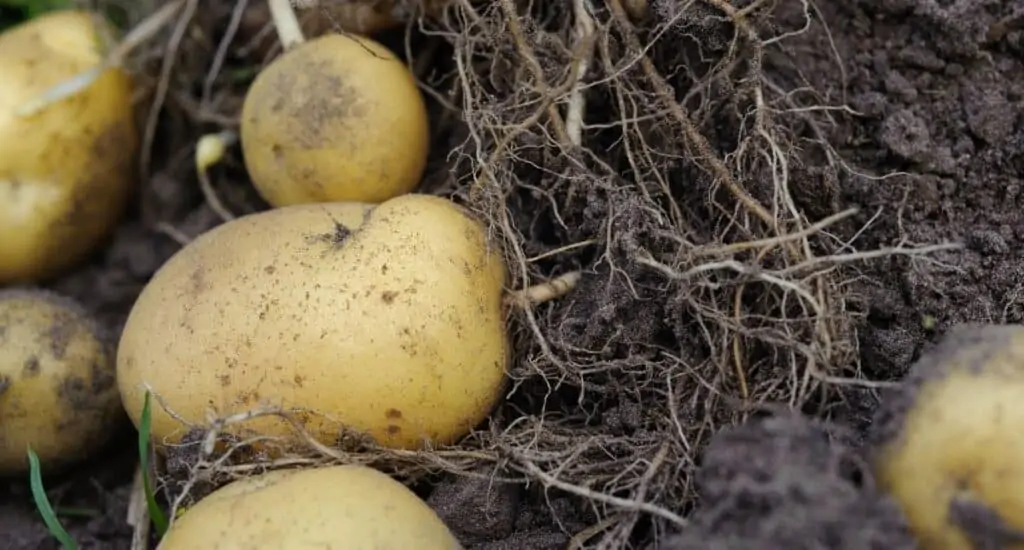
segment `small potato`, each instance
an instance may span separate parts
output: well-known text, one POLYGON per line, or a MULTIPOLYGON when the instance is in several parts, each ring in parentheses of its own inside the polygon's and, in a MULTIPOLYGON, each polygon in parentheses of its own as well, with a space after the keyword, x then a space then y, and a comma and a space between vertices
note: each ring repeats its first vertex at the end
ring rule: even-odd
MULTIPOLYGON (((369 435, 382 445, 398 448, 420 448, 424 439, 440 444, 452 443, 485 419, 501 396, 508 353, 503 306, 504 261, 498 250, 488 247, 486 228, 457 205, 443 198, 410 193, 375 206, 350 202, 296 205, 236 218, 200 236, 174 255, 152 278, 131 310, 118 349, 118 380, 128 414, 138 425, 147 386, 174 413, 189 424, 205 425, 208 411, 220 418, 265 407, 295 408, 306 429, 325 445, 335 445, 344 429, 369 435)), ((151 425, 156 444, 178 442, 189 428, 155 405, 151 425)), ((228 427, 240 435, 289 436, 294 431, 278 417, 264 417, 228 427)))
POLYGON ((160 550, 191 550, 209 548, 232 550, 263 548, 279 550, 318 550, 329 548, 352 550, 462 550, 460 544, 442 520, 413 492, 397 481, 378 471, 364 466, 343 465, 301 470, 278 470, 232 482, 202 499, 176 520, 161 541, 160 550))
POLYGON ((101 36, 108 31, 102 21, 85 11, 56 11, 7 30, 0 38, 0 237, 0 284, 34 282, 57 275, 93 252, 113 228, 122 213, 133 185, 138 138, 132 115, 132 83, 123 69, 111 68, 81 92, 24 117, 18 111, 50 88, 98 65, 103 57, 101 36))
POLYGON ((879 484, 900 503, 923 550, 971 550, 977 548, 1024 549, 1024 326, 965 326, 952 328, 942 342, 915 364, 908 379, 885 399, 872 428, 873 461, 879 484))
POLYGON ((429 128, 425 104, 411 72, 389 49, 371 39, 354 35, 328 34, 297 45, 267 66, 252 83, 244 102, 241 118, 240 139, 246 166, 257 191, 273 207, 315 202, 349 201, 377 203, 411 191, 420 183, 428 157, 429 128))
POLYGON ((28 470, 27 446, 31 445, 45 470, 59 469, 85 458, 104 444, 124 417, 115 381, 114 351, 93 322, 76 302, 57 294, 40 290, 7 289, 0 291, 0 476, 19 475, 28 470))

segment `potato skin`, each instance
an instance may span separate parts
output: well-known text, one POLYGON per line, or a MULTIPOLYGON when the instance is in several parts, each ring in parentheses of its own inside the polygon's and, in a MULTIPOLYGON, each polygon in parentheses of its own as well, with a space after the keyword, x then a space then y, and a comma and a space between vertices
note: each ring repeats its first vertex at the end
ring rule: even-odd
POLYGON ((26 446, 31 445, 45 470, 58 470, 85 458, 105 444, 124 418, 115 380, 114 350, 91 319, 77 303, 61 295, 41 290, 7 289, 0 291, 0 476, 24 474, 28 469, 26 446))
MULTIPOLYGON (((208 408, 219 416, 252 410, 263 405, 308 409, 300 417, 310 432, 326 445, 336 443, 343 426, 368 434, 382 445, 399 448, 419 448, 422 435, 437 443, 451 443, 486 418, 501 395, 508 352, 502 304, 505 265, 497 250, 487 248, 486 230, 454 203, 436 196, 404 195, 377 206, 349 203, 296 205, 245 216, 214 228, 182 249, 160 269, 140 295, 127 320, 118 352, 118 380, 129 415, 138 426, 146 383, 185 421, 203 425, 208 408)), ((179 441, 187 428, 154 406, 151 429, 157 443, 179 441)), ((281 419, 264 417, 246 423, 243 427, 264 434, 287 437, 294 432, 281 419)))
MULTIPOLYGON (((974 550, 971 537, 985 534, 961 528, 956 521, 958 508, 967 503, 976 521, 987 515, 985 522, 998 518, 1005 529, 1024 531, 1024 327, 966 325, 952 328, 934 349, 918 361, 901 387, 887 395, 870 432, 877 480, 901 505, 923 550, 974 550)), ((1024 543, 1008 544, 1005 540, 993 547, 1024 549, 1024 543)))
POLYGON ((215 547, 222 550, 240 550, 254 548, 273 548, 281 550, 308 550, 328 548, 344 548, 348 550, 462 550, 460 544, 436 513, 409 489, 381 472, 364 466, 341 465, 301 470, 278 470, 239 480, 222 487, 198 502, 173 523, 161 542, 160 550, 189 550, 215 547))
POLYGON ((429 126, 425 104, 413 76, 402 62, 384 46, 368 38, 355 35, 328 34, 310 40, 276 58, 254 79, 244 102, 241 117, 240 140, 247 169, 258 192, 272 207, 315 202, 349 201, 376 203, 415 190, 425 169, 429 148, 429 126))
POLYGON ((10 29, 0 36, 0 165, 0 243, 0 284, 35 282, 58 275, 94 251, 113 228, 122 213, 133 186, 138 138, 131 107, 133 86, 128 75, 120 69, 109 69, 90 87, 29 117, 18 117, 15 111, 50 87, 98 64, 102 58, 96 32, 106 29, 84 11, 56 11, 10 29))

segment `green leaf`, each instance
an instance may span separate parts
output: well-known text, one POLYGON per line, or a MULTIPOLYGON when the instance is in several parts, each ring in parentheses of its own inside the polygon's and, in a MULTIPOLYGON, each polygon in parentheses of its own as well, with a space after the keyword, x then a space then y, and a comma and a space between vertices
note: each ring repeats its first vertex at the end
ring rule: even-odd
POLYGON ((156 501, 154 492, 150 484, 150 467, 149 463, 150 451, 149 447, 151 428, 151 395, 146 391, 139 432, 139 450, 144 489, 150 518, 157 531, 158 535, 162 537, 168 528, 168 520, 156 501))
POLYGON ((30 487, 36 505, 48 529, 53 537, 57 539, 65 550, 78 550, 75 542, 62 526, 48 499, 42 479, 40 463, 37 455, 29 446, 27 450, 30 466, 30 487))

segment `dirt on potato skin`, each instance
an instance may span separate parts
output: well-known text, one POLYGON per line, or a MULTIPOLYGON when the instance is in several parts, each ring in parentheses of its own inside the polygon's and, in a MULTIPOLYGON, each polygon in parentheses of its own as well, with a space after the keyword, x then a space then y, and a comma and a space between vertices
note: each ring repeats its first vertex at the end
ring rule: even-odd
MULTIPOLYGON (((835 124, 824 129, 839 154, 862 173, 879 176, 898 171, 907 173, 882 179, 842 175, 836 196, 812 185, 802 194, 805 209, 824 201, 861 208, 857 218, 843 230, 861 250, 894 245, 902 241, 921 244, 949 241, 963 242, 966 249, 913 259, 894 257, 864 263, 855 285, 865 322, 857 328, 862 367, 868 378, 890 380, 903 376, 913 361, 948 327, 967 322, 1024 323, 1024 199, 1021 195, 1024 149, 1019 108, 1024 95, 1024 32, 996 24, 1011 13, 1012 3, 994 1, 864 0, 856 2, 817 3, 829 31, 816 21, 804 36, 790 40, 795 55, 765 63, 768 76, 779 83, 805 82, 834 106, 847 102, 860 116, 834 112, 835 124), (843 60, 843 71, 837 66, 834 53, 843 60)), ((50 286, 79 299, 113 330, 119 330, 135 297, 149 276, 179 245, 133 220, 123 225, 107 250, 90 265, 50 286)), ((57 479, 47 484, 62 494, 57 505, 78 505, 98 511, 99 518, 66 520, 67 527, 84 548, 129 548, 130 532, 123 522, 134 463, 130 435, 126 444, 112 446, 117 458, 82 467, 72 479, 57 479)), ((0 495, 0 549, 56 548, 31 505, 24 482, 6 482, 0 495)), ((472 548, 564 548, 569 539, 549 520, 527 510, 518 512, 509 539, 487 540, 468 527, 456 528, 472 548)), ((177 174, 159 174, 162 183, 151 191, 158 208, 167 213, 191 210, 197 203, 194 182, 177 174)), ((849 389, 834 410, 834 417, 861 430, 869 424, 878 399, 874 391, 849 389)), ((619 319, 639 336, 661 331, 661 321, 624 306, 595 304, 594 312, 611 315, 604 323, 619 319)), ((724 436, 708 456, 749 456, 750 438, 769 440, 781 434, 762 429, 772 435, 724 436)), ((202 208, 189 215, 189 227, 178 227, 191 236, 216 223, 209 209, 202 208)), ((818 459, 791 460, 789 473, 774 473, 780 479, 807 474, 818 459)), ((885 517, 870 531, 892 534, 892 548, 900 548, 906 539, 885 517)), ((801 2, 790 2, 784 27, 800 28, 803 14, 801 2)), ((699 533, 727 535, 725 523, 696 518, 699 533)), ((780 480, 763 485, 771 499, 794 498, 780 480)), ((820 487, 838 484, 849 492, 849 478, 821 478, 820 487)), ((822 164, 822 151, 807 147, 807 164, 822 164)), ((743 470, 758 474, 755 462, 733 466, 739 479, 743 470)), ((747 518, 755 533, 770 524, 747 518)), ((835 456, 835 448, 818 446, 823 456, 835 456)))

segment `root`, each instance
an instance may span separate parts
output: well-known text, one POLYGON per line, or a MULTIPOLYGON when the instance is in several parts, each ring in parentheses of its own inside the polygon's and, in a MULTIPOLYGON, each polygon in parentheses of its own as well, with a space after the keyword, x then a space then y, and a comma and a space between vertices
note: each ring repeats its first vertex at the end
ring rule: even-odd
POLYGON ((305 41, 304 35, 293 5, 293 0, 267 0, 275 28, 282 46, 286 51, 305 41))
POLYGON ((209 134, 202 137, 197 144, 195 157, 196 171, 200 184, 201 190, 207 202, 217 215, 224 221, 235 219, 235 215, 223 204, 213 187, 209 177, 208 171, 211 166, 221 161, 226 151, 227 147, 237 141, 237 135, 231 131, 224 131, 217 134, 209 134))
POLYGON ((161 483, 169 492, 171 503, 169 518, 172 523, 182 509, 199 500, 213 490, 233 480, 270 469, 319 466, 338 464, 365 464, 386 471, 405 481, 413 482, 439 469, 470 475, 473 468, 483 464, 498 464, 500 457, 495 449, 456 447, 412 451, 383 448, 361 434, 342 434, 337 445, 328 447, 303 428, 298 418, 300 414, 314 414, 309 411, 285 410, 279 407, 262 407, 222 417, 210 414, 203 424, 186 423, 158 394, 153 393, 154 403, 190 430, 179 444, 165 445, 168 466, 161 483), (279 418, 290 427, 290 436, 272 437, 246 430, 245 425, 252 420, 267 417, 279 418))
POLYGON ((154 37, 178 12, 184 6, 185 0, 175 0, 164 5, 131 30, 107 55, 103 61, 95 67, 56 84, 28 102, 19 107, 15 112, 18 117, 30 117, 49 106, 79 93, 87 88, 107 70, 113 67, 123 67, 127 57, 140 46, 154 37))
POLYGON ((508 294, 506 301, 522 308, 539 305, 565 296, 575 288, 581 277, 580 271, 574 271, 560 276, 547 282, 534 285, 526 289, 508 294))
POLYGON ((566 131, 570 142, 577 147, 582 144, 581 138, 585 100, 583 92, 584 78, 590 65, 593 47, 594 23, 587 10, 586 0, 574 0, 573 4, 576 26, 574 30, 574 37, 577 47, 584 48, 576 68, 573 88, 571 92, 567 110, 566 123, 566 131))
POLYGON ((623 7, 633 22, 640 22, 646 20, 649 14, 649 5, 647 0, 623 0, 623 7))
MULTIPOLYGON (((694 494, 687 475, 708 436, 720 426, 741 420, 757 404, 769 400, 799 406, 852 385, 876 387, 881 383, 862 379, 856 360, 855 318, 845 307, 853 264, 899 254, 918 262, 955 244, 856 251, 852 241, 862 228, 850 226, 855 210, 834 209, 814 218, 796 195, 811 169, 798 154, 791 126, 817 123, 817 105, 795 105, 786 85, 767 81, 763 61, 767 48, 784 57, 786 45, 817 23, 809 19, 775 37, 764 37, 774 6, 757 1, 739 10, 723 0, 631 2, 611 0, 605 13, 584 1, 526 11, 505 0, 487 10, 465 1, 436 33, 455 47, 455 75, 469 136, 455 170, 476 184, 462 195, 502 238, 515 279, 526 289, 508 295, 522 322, 510 411, 531 410, 530 421, 513 414, 492 437, 512 459, 512 468, 556 491, 572 494, 595 511, 587 543, 619 548, 630 542, 639 516, 655 517, 656 530, 677 526, 694 494), (544 265, 554 256, 587 270, 588 275, 548 284, 544 265), (510 57, 516 72, 504 78, 472 60, 510 57), (544 313, 527 305, 557 299, 544 313)), ((840 171, 849 167, 830 148, 827 159, 840 171)))

